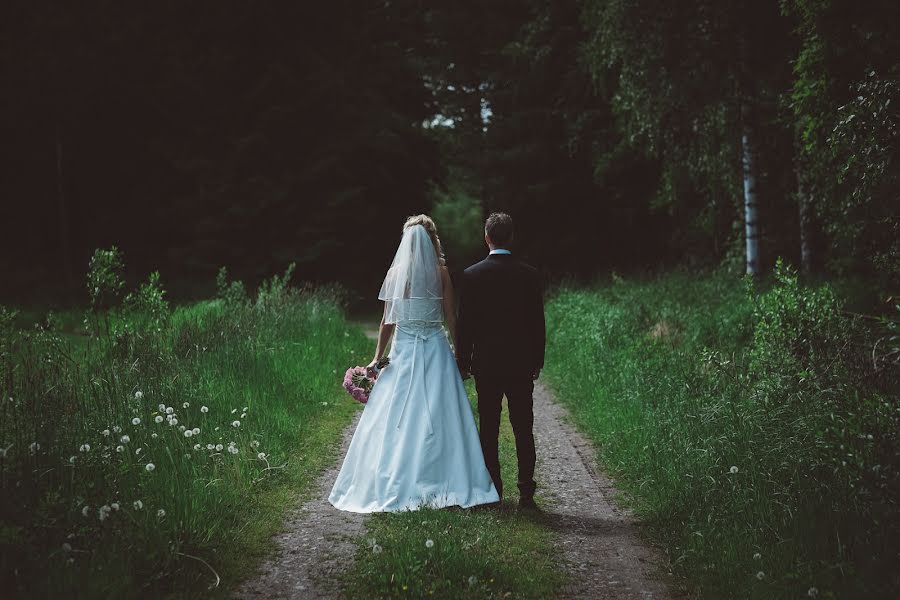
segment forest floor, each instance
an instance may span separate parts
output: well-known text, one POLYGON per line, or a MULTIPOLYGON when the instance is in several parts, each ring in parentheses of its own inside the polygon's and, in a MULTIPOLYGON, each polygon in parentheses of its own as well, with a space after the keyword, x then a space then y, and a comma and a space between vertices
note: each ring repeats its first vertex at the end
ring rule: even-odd
MULTIPOLYGON (((595 598, 603 600, 670 598, 665 557, 639 535, 639 524, 631 514, 615 502, 616 488, 595 464, 596 451, 591 443, 571 426, 567 410, 555 401, 548 388, 539 383, 535 386, 534 427, 538 457, 537 474, 541 512, 528 516, 527 528, 534 525, 542 531, 537 537, 545 540, 544 554, 552 557, 561 585, 552 591, 558 598, 595 598)), ((368 516, 339 511, 330 505, 327 498, 340 466, 340 460, 321 475, 312 497, 288 518, 283 532, 276 537, 277 553, 261 566, 259 575, 240 586, 235 596, 239 598, 330 598, 359 595, 359 575, 354 593, 353 587, 354 555, 369 557, 370 553, 360 553, 369 523, 368 516)), ((518 518, 507 500, 502 508, 482 512, 498 513, 498 521, 518 518)), ((343 432, 341 457, 346 451, 358 418, 343 432)), ((409 529, 400 521, 386 524, 388 528, 409 529)), ((387 590, 367 589, 365 595, 380 596, 387 590)), ((493 561, 503 558, 490 554, 482 560, 493 561)), ((523 590, 500 595, 519 597, 523 590)), ((523 547, 524 554, 534 554, 532 549, 523 547)), ((460 522, 456 530, 464 530, 466 525, 460 522)), ((484 589, 488 596, 498 590, 484 589)))

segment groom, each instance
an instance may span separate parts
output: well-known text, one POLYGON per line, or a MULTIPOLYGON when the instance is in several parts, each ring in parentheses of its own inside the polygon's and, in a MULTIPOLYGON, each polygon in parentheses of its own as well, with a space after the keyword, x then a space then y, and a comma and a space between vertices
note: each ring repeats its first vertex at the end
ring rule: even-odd
POLYGON ((501 499, 503 494, 498 451, 498 443, 502 397, 506 395, 510 421, 515 435, 518 464, 518 483, 521 508, 536 508, 534 497, 535 488, 534 473, 536 456, 533 432, 533 388, 544 362, 545 330, 542 293, 537 271, 516 258, 510 250, 514 234, 512 218, 504 213, 492 213, 485 223, 485 241, 491 252, 487 258, 465 270, 462 277, 457 326, 457 363, 464 379, 471 373, 475 379, 480 426, 480 440, 486 465, 501 499))

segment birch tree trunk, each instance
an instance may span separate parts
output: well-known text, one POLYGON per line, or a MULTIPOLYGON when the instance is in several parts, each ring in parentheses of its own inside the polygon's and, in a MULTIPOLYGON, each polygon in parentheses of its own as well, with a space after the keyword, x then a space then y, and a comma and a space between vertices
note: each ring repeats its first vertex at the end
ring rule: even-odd
POLYGON ((744 208, 746 251, 746 273, 754 277, 759 275, 760 270, 759 247, 759 233, 757 183, 757 169, 752 131, 748 123, 748 119, 746 117, 742 126, 742 140, 741 147, 743 174, 744 208))

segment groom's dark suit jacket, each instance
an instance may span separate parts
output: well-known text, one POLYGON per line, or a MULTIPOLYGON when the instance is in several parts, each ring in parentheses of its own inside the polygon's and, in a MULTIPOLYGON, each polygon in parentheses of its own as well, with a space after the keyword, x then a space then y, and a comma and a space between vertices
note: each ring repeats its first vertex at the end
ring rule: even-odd
POLYGON ((460 368, 470 371, 474 376, 507 375, 529 375, 544 365, 545 326, 541 285, 537 271, 511 255, 494 254, 465 270, 461 279, 457 328, 457 358, 460 368))

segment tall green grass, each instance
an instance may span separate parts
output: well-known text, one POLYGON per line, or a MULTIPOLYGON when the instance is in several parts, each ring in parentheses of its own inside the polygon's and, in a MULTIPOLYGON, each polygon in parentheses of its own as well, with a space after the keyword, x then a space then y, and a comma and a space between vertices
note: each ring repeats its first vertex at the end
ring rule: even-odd
POLYGON ((234 582, 251 571, 270 546, 269 538, 284 514, 331 456, 339 433, 357 407, 343 395, 338 374, 367 343, 359 330, 346 325, 338 300, 331 293, 288 288, 289 273, 266 282, 251 301, 240 284, 221 279, 219 298, 172 310, 165 301, 157 275, 123 299, 118 254, 102 252, 95 256, 89 280, 93 303, 82 328, 60 333, 50 321, 25 331, 10 310, 0 312, 0 590, 21 597, 160 597, 225 596, 234 582))
POLYGON ((690 581, 703 598, 883 597, 897 592, 900 579, 898 520, 900 431, 897 366, 871 360, 877 334, 845 316, 839 299, 827 286, 806 287, 788 270, 780 266, 775 281, 763 291, 725 277, 675 274, 644 281, 615 280, 597 289, 562 289, 548 302, 548 373, 559 398, 569 406, 579 424, 599 443, 601 458, 667 549, 675 570, 690 581))

